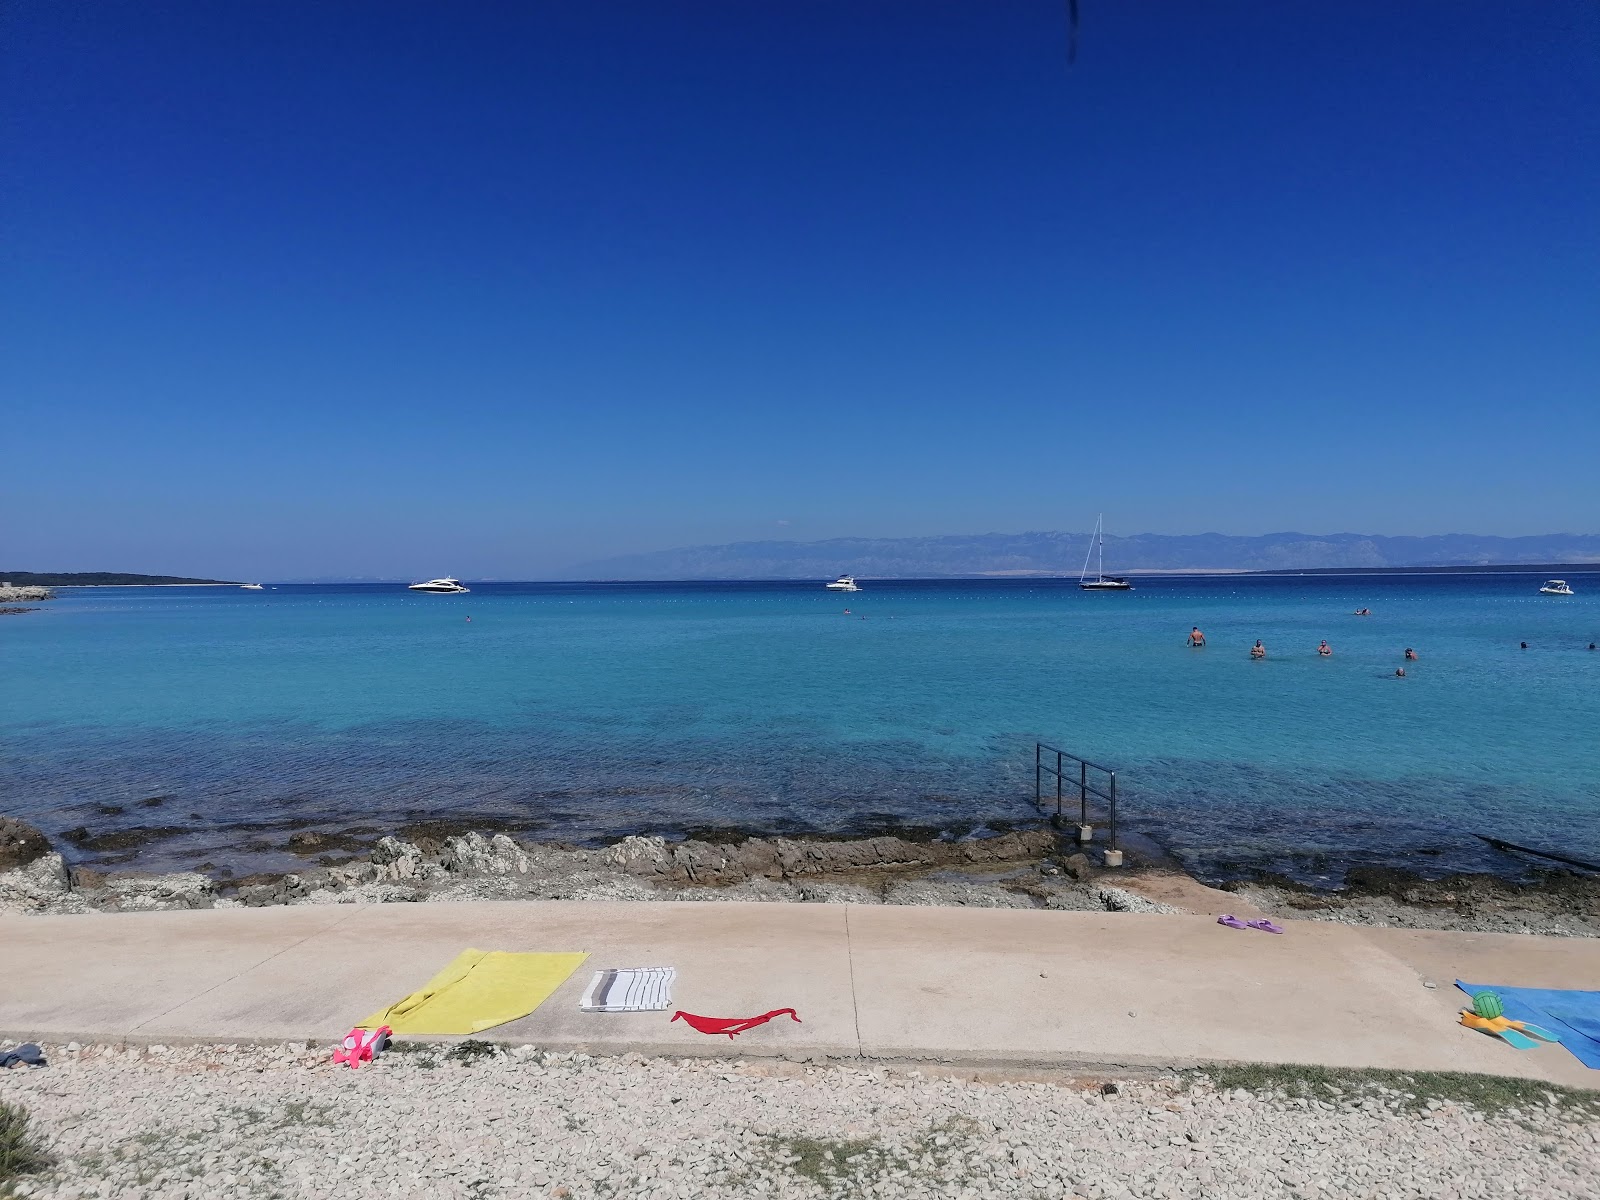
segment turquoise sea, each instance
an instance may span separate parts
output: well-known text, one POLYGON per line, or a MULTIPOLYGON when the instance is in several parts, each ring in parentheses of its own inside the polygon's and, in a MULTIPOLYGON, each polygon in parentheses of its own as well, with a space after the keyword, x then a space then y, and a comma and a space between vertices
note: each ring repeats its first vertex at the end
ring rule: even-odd
POLYGON ((426 596, 388 585, 68 590, 35 612, 0 619, 1 808, 58 835, 83 826, 94 836, 142 826, 168 831, 143 849, 141 863, 268 864, 292 828, 392 827, 433 817, 507 823, 549 840, 590 841, 643 830, 864 831, 900 824, 954 830, 1033 820, 1033 744, 1039 738, 1120 769, 1124 826, 1164 844, 1200 875, 1215 879, 1262 867, 1333 881, 1351 861, 1518 873, 1526 866, 1474 840, 1477 831, 1600 861, 1600 650, 1600 573, 1572 575, 1577 597, 1538 596, 1540 576, 1512 574, 1335 577, 1167 577, 1141 580, 1131 594, 1084 594, 1070 580, 867 582, 857 595, 827 593, 819 583, 474 584, 470 596, 426 596), (1392 677, 1406 645, 1420 653, 1404 681, 1392 677), (1204 651, 1183 644, 1194 623, 1210 638, 1204 651), (1270 650, 1264 663, 1246 653, 1257 636, 1270 650))

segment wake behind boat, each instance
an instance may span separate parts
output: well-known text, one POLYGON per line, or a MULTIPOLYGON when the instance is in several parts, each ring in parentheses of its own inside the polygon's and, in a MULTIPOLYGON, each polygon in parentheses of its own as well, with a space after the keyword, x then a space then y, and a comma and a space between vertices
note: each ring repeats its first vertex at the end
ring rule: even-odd
POLYGON ((461 584, 459 580, 452 577, 445 577, 408 585, 410 590, 430 593, 445 594, 467 593, 470 589, 461 584))
POLYGON ((1092 591, 1119 591, 1132 590, 1132 585, 1120 577, 1107 577, 1103 575, 1103 514, 1097 518, 1096 527, 1080 578, 1080 589, 1092 591), (1087 572, 1090 557, 1097 556, 1097 568, 1095 578, 1089 579, 1087 572))

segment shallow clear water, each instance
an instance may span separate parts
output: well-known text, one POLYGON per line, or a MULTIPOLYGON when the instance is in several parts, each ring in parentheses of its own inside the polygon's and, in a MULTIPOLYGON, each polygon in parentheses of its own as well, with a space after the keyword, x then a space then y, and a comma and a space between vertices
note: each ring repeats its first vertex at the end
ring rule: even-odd
POLYGON ((723 826, 765 830, 865 830, 897 822, 944 827, 1031 819, 1036 738, 1119 768, 1125 825, 1153 836, 1206 876, 1265 865, 1325 879, 1353 860, 1514 871, 1521 867, 1469 837, 1473 830, 1600 860, 1600 650, 1600 575, 1574 578, 1575 598, 1539 597, 1537 577, 1520 575, 1157 579, 1124 594, 1082 594, 1071 581, 873 582, 855 596, 824 592, 818 584, 476 585, 469 596, 426 596, 385 585, 75 590, 29 614, 0 619, 5 743, 0 768, 0 807, 56 833, 84 824, 96 833, 138 825, 184 827, 186 836, 154 844, 145 861, 209 857, 282 843, 282 830, 320 823, 385 827, 429 816, 511 820, 552 839, 723 826), (1406 645, 1420 652, 1405 681, 1391 678, 1406 645), (1192 652, 1183 639, 1197 622, 1211 644, 1192 652), (1263 663, 1246 655, 1256 636, 1270 649, 1263 663), (1335 656, 1314 655, 1325 636, 1335 656))

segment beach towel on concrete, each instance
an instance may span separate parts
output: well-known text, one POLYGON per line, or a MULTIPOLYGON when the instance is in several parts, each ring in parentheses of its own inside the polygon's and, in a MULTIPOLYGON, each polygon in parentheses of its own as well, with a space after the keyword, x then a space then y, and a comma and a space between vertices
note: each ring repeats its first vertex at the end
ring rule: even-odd
POLYGON ((621 968, 597 972, 580 1002, 580 1010, 590 1012, 664 1011, 671 1005, 671 987, 675 979, 675 968, 667 967, 648 968, 621 968))
POLYGON ((368 1017, 361 1025, 369 1029, 388 1024, 395 1034, 472 1034, 528 1015, 553 993, 588 957, 587 952, 557 953, 518 953, 467 949, 417 991, 368 1017))
POLYGON ((1524 988, 1464 983, 1458 980, 1457 987, 1471 996, 1483 991, 1492 991, 1501 997, 1506 1017, 1545 1026, 1560 1037, 1562 1045, 1589 1068, 1600 1069, 1600 991, 1524 988))

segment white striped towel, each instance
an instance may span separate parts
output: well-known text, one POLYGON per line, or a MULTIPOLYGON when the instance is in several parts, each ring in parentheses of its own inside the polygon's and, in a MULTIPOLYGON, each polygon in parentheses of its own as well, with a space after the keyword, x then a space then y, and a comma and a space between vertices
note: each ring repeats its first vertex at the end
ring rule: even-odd
POLYGON ((660 1011, 671 1007, 671 988, 676 976, 675 967, 649 967, 645 968, 620 968, 597 972, 580 1002, 580 1010, 590 1012, 660 1011))

